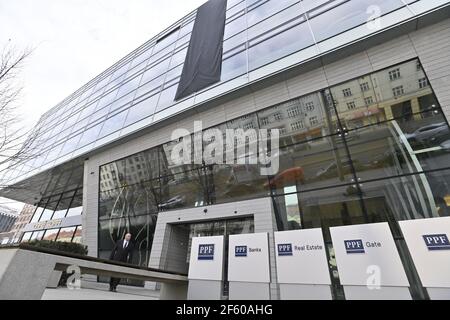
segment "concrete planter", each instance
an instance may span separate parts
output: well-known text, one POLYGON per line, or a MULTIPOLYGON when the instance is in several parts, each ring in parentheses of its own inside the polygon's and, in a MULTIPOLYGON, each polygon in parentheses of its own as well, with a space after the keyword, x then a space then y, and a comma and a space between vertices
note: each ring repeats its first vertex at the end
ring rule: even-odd
POLYGON ((62 271, 58 271, 54 270, 51 275, 47 284, 47 288, 54 288, 52 289, 58 288, 58 286, 62 273, 62 271))
POLYGON ((186 286, 187 288, 188 279, 186 275, 169 273, 160 270, 129 267, 125 265, 112 264, 100 259, 89 257, 68 257, 53 253, 52 251, 41 248, 39 252, 34 248, 24 246, 23 248, 16 247, 6 248, 0 248, 0 300, 41 300, 46 288, 57 288, 59 281, 64 273, 59 271, 54 270, 57 265, 63 270, 70 266, 77 266, 89 275, 127 278, 152 282, 167 283, 169 286, 165 292, 165 298, 170 299, 176 299, 182 295, 183 284, 184 288, 183 297, 187 294, 186 286))

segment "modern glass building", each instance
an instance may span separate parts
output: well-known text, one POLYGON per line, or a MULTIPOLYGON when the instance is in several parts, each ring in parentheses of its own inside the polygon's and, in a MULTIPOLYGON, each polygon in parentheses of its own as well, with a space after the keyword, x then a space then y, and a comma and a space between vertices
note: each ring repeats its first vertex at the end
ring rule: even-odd
MULTIPOLYGON (((24 163, 13 163, 1 179, 9 186, 0 191, 1 196, 36 205, 37 209, 21 240, 70 238, 87 244, 91 256, 107 258, 116 240, 131 230, 137 247, 133 263, 172 271, 187 272, 189 265, 190 239, 197 236, 268 232, 272 241, 274 231, 322 228, 327 248, 334 299, 345 299, 339 279, 329 227, 388 222, 409 280, 413 299, 426 299, 427 295, 418 278, 399 226, 398 221, 450 216, 450 50, 450 1, 378 0, 227 0, 219 48, 208 48, 208 39, 203 41, 203 54, 198 53, 199 34, 204 30, 201 9, 194 11, 132 52, 43 115, 33 132, 32 149, 36 156, 24 163), (179 141, 172 141, 173 130, 184 128, 194 134, 194 121, 202 121, 204 146, 208 146, 208 132, 213 129, 241 129, 245 130, 278 129, 280 133, 280 171, 272 176, 261 176, 259 164, 219 164, 204 155, 199 163, 176 164, 172 159, 172 150, 179 141), (189 69, 205 69, 205 65, 189 65, 196 55, 207 62, 210 49, 219 53, 218 81, 198 85, 198 79, 189 79, 189 69), (194 84, 193 93, 179 94, 187 83, 194 84)), ((271 286, 272 298, 278 298, 279 291, 274 274, 271 286)), ((248 145, 257 139, 250 134, 238 144, 248 145)))

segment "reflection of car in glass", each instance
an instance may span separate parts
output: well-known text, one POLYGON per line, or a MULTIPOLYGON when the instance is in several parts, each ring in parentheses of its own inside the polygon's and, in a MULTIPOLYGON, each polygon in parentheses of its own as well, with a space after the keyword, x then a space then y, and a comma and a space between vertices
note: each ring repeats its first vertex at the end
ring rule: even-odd
POLYGON ((450 140, 447 140, 443 142, 440 146, 441 147, 443 151, 450 152, 450 140))
MULTIPOLYGON (((326 179, 336 177, 338 176, 338 169, 336 161, 335 161, 331 163, 327 166, 327 167, 319 169, 319 170, 316 174, 316 178, 319 179, 326 179)), ((341 166, 342 174, 346 175, 352 172, 351 164, 349 160, 345 160, 341 162, 341 166)), ((357 171, 360 166, 357 160, 355 160, 354 163, 355 168, 357 171)))
POLYGON ((220 183, 222 185, 216 189, 222 190, 222 193, 228 197, 238 197, 243 196, 257 192, 257 185, 255 185, 255 181, 260 175, 259 166, 248 164, 244 165, 224 166, 219 168, 215 175, 215 179, 216 183, 220 183))
POLYGON ((397 164, 403 165, 406 162, 405 157, 401 152, 400 150, 391 151, 389 150, 373 158, 368 165, 369 168, 382 168, 394 166, 397 164))
POLYGON ((255 177, 259 175, 258 166, 256 165, 244 164, 246 165, 235 165, 231 167, 230 175, 228 183, 239 184, 243 184, 247 183, 251 184, 254 181, 255 177))
POLYGON ((290 184, 299 182, 300 184, 304 184, 305 180, 304 173, 304 169, 300 167, 293 167, 282 172, 277 175, 264 184, 265 187, 278 188, 283 187, 290 184))
POLYGON ((424 143, 431 142, 442 139, 444 137, 449 135, 450 131, 447 123, 443 122, 442 123, 438 123, 425 126, 418 129, 414 132, 410 134, 406 134, 405 136, 409 142, 414 143, 424 143))
POLYGON ((178 195, 170 199, 164 203, 158 205, 159 208, 162 209, 170 209, 182 206, 183 205, 185 201, 185 197, 180 195, 178 195))
MULTIPOLYGON (((360 136, 359 131, 352 128, 352 130, 348 131, 343 135, 338 135, 341 137, 345 137, 346 141, 349 142, 355 140, 359 140, 360 138, 360 136)), ((336 143, 339 144, 343 144, 344 139, 336 139, 336 143)))

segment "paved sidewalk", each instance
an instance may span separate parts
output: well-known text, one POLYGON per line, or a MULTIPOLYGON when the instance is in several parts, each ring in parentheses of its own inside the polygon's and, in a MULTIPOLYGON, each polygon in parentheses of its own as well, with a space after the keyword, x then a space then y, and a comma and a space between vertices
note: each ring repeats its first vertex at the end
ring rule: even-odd
POLYGON ((56 289, 46 289, 42 298, 42 300, 158 300, 158 298, 149 296, 141 295, 137 295, 125 293, 118 292, 116 293, 102 290, 90 289, 83 288, 78 290, 70 290, 66 288, 60 288, 56 289))

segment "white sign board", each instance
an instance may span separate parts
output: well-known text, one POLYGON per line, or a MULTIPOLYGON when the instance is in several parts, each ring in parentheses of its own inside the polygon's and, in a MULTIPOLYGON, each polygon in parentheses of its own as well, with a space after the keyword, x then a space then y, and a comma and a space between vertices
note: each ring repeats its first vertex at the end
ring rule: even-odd
POLYGON ((268 233, 261 233, 259 234, 252 234, 232 235, 229 237, 228 280, 231 282, 245 282, 266 283, 270 283, 269 249, 268 244, 268 233))
POLYGON ((356 225, 330 228, 341 284, 345 286, 382 286, 409 287, 409 283, 388 224, 386 223, 378 223, 374 224, 356 225))
POLYGON ((439 218, 415 220, 403 221, 399 222, 402 232, 420 278, 423 286, 429 288, 450 288, 450 217, 439 218))
POLYGON ((275 233, 275 245, 278 279, 278 283, 293 284, 314 284, 331 285, 330 275, 328 265, 324 242, 323 238, 322 229, 310 229, 306 230, 300 230, 275 233))
POLYGON ((192 243, 188 278, 191 280, 202 280, 223 281, 224 249, 224 236, 217 236, 215 237, 197 237, 192 239, 192 243))

